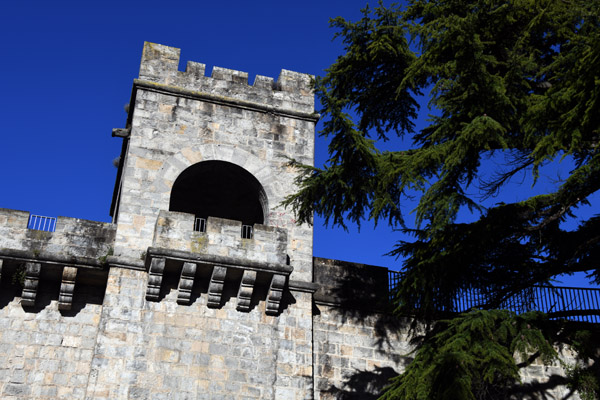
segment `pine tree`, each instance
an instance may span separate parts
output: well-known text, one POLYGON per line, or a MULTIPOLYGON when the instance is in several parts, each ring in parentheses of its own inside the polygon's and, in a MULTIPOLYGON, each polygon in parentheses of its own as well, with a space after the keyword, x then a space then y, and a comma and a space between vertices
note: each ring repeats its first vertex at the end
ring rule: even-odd
POLYGON ((497 309, 506 298, 539 284, 548 284, 558 275, 586 271, 590 280, 600 283, 600 214, 581 220, 575 229, 565 229, 565 222, 600 189, 600 0, 409 0, 405 8, 394 6, 363 10, 363 18, 355 22, 339 18, 331 20, 345 46, 345 53, 314 83, 324 119, 322 134, 329 139, 329 159, 323 169, 294 164, 302 170, 298 193, 285 200, 298 216, 299 222, 311 222, 313 212, 325 217, 326 222, 344 227, 347 219, 359 224, 365 218, 388 223, 414 235, 415 241, 400 241, 390 254, 405 257, 397 298, 396 313, 411 316, 430 328, 408 369, 389 387, 384 399, 470 399, 504 398, 518 392, 518 360, 537 356, 556 357, 551 345, 566 343, 574 347, 589 367, 571 370, 568 383, 592 398, 600 396, 598 353, 581 339, 592 334, 580 326, 551 320, 552 315, 533 313, 518 315, 497 309), (573 169, 553 189, 518 202, 490 205, 484 201, 502 192, 513 177, 530 173, 536 183, 543 167, 564 158, 573 163, 573 169), (478 310, 456 316, 453 301, 463 290, 477 290, 485 300, 478 310), (414 128, 421 96, 427 96, 433 114, 423 129, 414 128), (401 205, 417 197, 415 228, 409 229, 401 205), (396 135, 411 147, 397 151, 379 150, 378 145, 396 135), (461 222, 458 213, 467 209, 479 216, 471 223, 461 222), (488 160, 504 161, 491 176, 485 173, 488 160))

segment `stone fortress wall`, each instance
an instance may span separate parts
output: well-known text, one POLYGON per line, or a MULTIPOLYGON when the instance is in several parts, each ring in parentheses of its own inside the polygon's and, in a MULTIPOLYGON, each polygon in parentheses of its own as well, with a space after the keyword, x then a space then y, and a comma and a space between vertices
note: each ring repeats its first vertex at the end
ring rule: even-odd
MULTIPOLYGON (((378 391, 411 360, 407 323, 388 316, 388 271, 381 268, 312 257, 312 227, 296 224, 290 211, 279 208, 280 201, 294 190, 295 171, 287 165, 288 156, 312 165, 316 119, 309 76, 283 70, 278 80, 257 76, 253 85, 248 85, 246 73, 215 67, 210 78, 204 75, 204 65, 190 62, 185 72, 177 71, 180 50, 146 42, 139 77, 134 83, 127 126, 112 133, 124 139, 113 203, 111 224, 58 217, 55 232, 27 229, 28 212, 0 209, 0 398, 13 399, 375 399, 378 391), (254 176, 261 187, 255 191, 264 217, 254 225, 252 237, 240 236, 241 222, 211 214, 203 230, 194 230, 196 214, 173 209, 172 193, 179 177, 208 160, 237 165, 254 176)), ((543 379, 545 374, 561 372, 558 366, 537 366, 526 379, 543 379)), ((565 388, 558 388, 555 394, 565 394, 565 388)))

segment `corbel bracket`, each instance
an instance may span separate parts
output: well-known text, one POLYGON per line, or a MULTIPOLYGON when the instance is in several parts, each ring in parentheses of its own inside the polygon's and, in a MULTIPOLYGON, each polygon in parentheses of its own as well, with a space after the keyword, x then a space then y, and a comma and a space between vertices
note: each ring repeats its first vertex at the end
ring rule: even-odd
POLYGON ((151 301, 158 301, 160 296, 160 291, 162 283, 164 270, 165 266, 165 258, 160 257, 152 258, 149 270, 149 274, 146 295, 146 300, 151 301))
POLYGON ((25 278, 23 287, 21 305, 29 307, 34 307, 37 293, 39 284, 39 280, 41 269, 41 264, 37 263, 29 263, 29 262, 25 264, 26 271, 25 272, 25 278))
POLYGON ((61 287, 60 286, 59 301, 58 306, 59 310, 70 310, 72 306, 75 284, 77 273, 77 267, 63 267, 61 287))
POLYGON ((281 300, 283 296, 283 291, 286 281, 286 275, 274 274, 272 278, 267 297, 266 312, 267 315, 278 315, 280 306, 281 300))
POLYGON ((208 290, 208 297, 207 306, 211 308, 218 308, 221 304, 221 302, 227 268, 220 266, 215 266, 212 273, 210 282, 208 290))
POLYGON ((249 311, 250 309, 251 300, 257 275, 257 271, 245 270, 242 277, 238 293, 238 297, 237 310, 245 312, 249 311))
POLYGON ((195 277, 197 268, 197 263, 185 262, 183 265, 179 282, 178 291, 177 303, 182 304, 190 304, 192 291, 194 284, 195 277))

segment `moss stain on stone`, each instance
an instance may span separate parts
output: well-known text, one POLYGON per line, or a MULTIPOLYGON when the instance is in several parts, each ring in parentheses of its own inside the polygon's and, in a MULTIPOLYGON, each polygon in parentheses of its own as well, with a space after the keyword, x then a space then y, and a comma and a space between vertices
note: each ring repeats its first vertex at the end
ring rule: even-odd
POLYGON ((207 236, 203 235, 196 238, 192 238, 191 245, 191 251, 194 253, 201 253, 205 252, 205 250, 208 244, 208 240, 207 236))

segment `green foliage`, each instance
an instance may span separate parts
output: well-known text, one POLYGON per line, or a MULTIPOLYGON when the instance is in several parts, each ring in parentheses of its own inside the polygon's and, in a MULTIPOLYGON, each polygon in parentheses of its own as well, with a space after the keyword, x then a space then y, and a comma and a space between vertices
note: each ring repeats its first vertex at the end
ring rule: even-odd
POLYGON ((453 319, 439 321, 419 348, 413 361, 402 375, 394 379, 383 400, 400 399, 410 400, 415 399, 431 400, 460 399, 505 399, 515 392, 516 385, 519 381, 518 367, 514 357, 515 353, 521 359, 526 360, 533 355, 549 360, 555 356, 555 350, 546 340, 541 330, 536 325, 543 319, 539 313, 526 313, 518 316, 506 310, 473 310, 453 319))
POLYGON ((21 287, 25 286, 24 285, 25 280, 26 276, 26 269, 25 264, 18 264, 15 271, 12 276, 11 279, 11 284, 13 285, 17 285, 21 287))
POLYGON ((594 400, 600 398, 600 384, 599 380, 600 374, 600 353, 598 349, 599 338, 598 333, 585 329, 572 329, 564 329, 561 333, 565 338, 564 342, 577 352, 578 356, 578 363, 574 365, 565 365, 569 381, 568 386, 572 389, 576 390, 580 393, 582 400, 594 400))
POLYGON ((98 260, 101 264, 106 265, 107 265, 108 261, 108 257, 114 255, 114 250, 112 246, 106 251, 108 252, 104 255, 98 258, 98 260))
MULTIPOLYGON (((322 135, 329 139, 329 161, 321 168, 294 164, 303 172, 298 179, 299 191, 283 202, 297 213, 299 223, 312 221, 313 212, 325 217, 326 222, 346 228, 345 221, 382 220, 414 236, 414 242, 400 240, 390 253, 405 258, 395 311, 436 327, 436 335, 418 350, 413 371, 398 379, 420 389, 407 398, 450 398, 486 398, 478 388, 500 390, 515 383, 512 341, 498 341, 492 355, 476 350, 481 339, 491 345, 474 323, 460 328, 452 321, 434 323, 453 311, 453 301, 464 289, 478 289, 487 299, 480 307, 493 310, 508 296, 536 285, 549 283, 558 275, 587 271, 590 278, 600 284, 600 215, 585 218, 576 228, 565 230, 564 223, 600 189, 600 0, 408 0, 406 6, 365 8, 361 20, 354 22, 338 18, 331 21, 346 50, 315 84, 324 121, 322 135), (487 200, 501 192, 514 177, 529 173, 537 184, 542 167, 567 158, 574 168, 544 193, 515 202, 490 206, 487 200), (419 110, 419 96, 426 94, 433 112, 426 126, 417 130, 414 122, 419 110), (402 206, 417 199, 414 227, 410 229, 402 206), (463 209, 479 214, 478 221, 462 223, 456 218, 463 209), (398 149, 382 151, 378 146, 397 134, 398 149), (490 356, 491 369, 475 367, 490 356), (489 160, 500 164, 489 174, 489 160), (458 365, 452 372, 442 370, 448 365, 458 365), (443 342, 460 337, 448 348, 443 342)), ((517 321, 513 315, 475 314, 487 333, 496 338, 506 321, 517 321)), ((539 334, 556 337, 556 343, 567 340, 540 326, 539 334)), ((541 351, 541 341, 532 338, 527 345, 541 351)), ((588 382, 584 375, 575 371, 571 377, 588 382)), ((408 384, 398 383, 394 388, 407 388, 408 384)))
POLYGON ((567 367, 567 375, 570 381, 569 388, 574 390, 578 390, 581 396, 582 400, 596 400, 600 395, 600 388, 597 376, 594 376, 593 372, 580 366, 576 365, 567 367))

